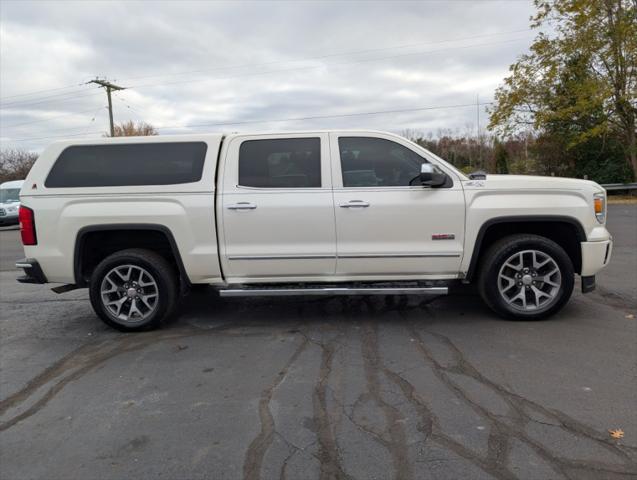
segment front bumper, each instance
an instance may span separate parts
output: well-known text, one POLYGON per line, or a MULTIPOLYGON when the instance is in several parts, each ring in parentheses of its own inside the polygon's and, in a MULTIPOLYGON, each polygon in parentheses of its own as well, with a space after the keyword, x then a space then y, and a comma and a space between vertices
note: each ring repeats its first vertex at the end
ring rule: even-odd
POLYGON ((613 242, 612 243, 612 237, 607 240, 588 242, 581 242, 582 265, 580 273, 582 277, 595 275, 608 264, 611 258, 613 242))
POLYGON ((0 215, 0 226, 11 225, 15 225, 19 223, 19 219, 17 215, 0 215))
POLYGON ((582 293, 588 293, 592 291, 596 288, 596 281, 595 274, 605 267, 610 261, 612 253, 612 249, 613 243, 612 238, 604 227, 600 233, 601 239, 596 241, 581 242, 581 289, 582 293))
POLYGON ((37 260, 25 258, 16 262, 16 267, 24 270, 25 275, 18 277, 17 281, 21 283, 43 284, 48 282, 48 281, 41 268, 37 260))

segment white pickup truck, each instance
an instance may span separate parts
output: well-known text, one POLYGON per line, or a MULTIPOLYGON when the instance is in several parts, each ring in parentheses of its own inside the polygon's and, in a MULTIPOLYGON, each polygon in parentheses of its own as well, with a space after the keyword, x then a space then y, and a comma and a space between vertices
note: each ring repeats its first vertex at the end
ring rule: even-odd
POLYGON ((20 225, 26 258, 16 263, 26 274, 17 280, 26 283, 65 283, 53 290, 59 292, 88 286, 93 309, 107 324, 124 331, 156 327, 175 310, 180 294, 196 283, 214 285, 221 296, 445 294, 453 282, 476 282, 483 299, 496 313, 509 318, 538 319, 555 313, 567 302, 573 290, 575 273, 581 276, 582 292, 595 289, 595 274, 609 262, 613 241, 605 227, 606 197, 604 189, 594 182, 576 179, 476 174, 468 177, 429 151, 397 135, 371 131, 315 131, 298 133, 160 136, 58 142, 48 147, 38 159, 21 189, 20 225))

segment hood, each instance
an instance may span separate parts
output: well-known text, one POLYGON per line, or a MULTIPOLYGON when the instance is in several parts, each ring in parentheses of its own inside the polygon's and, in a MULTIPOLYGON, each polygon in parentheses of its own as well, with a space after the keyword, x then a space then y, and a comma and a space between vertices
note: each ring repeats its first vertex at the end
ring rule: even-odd
POLYGON ((469 180, 464 182, 464 185, 469 188, 474 187, 490 190, 491 189, 533 189, 556 190, 583 190, 599 192, 604 192, 603 187, 593 181, 580 179, 559 177, 534 176, 520 175, 507 175, 487 174, 486 180, 469 180))

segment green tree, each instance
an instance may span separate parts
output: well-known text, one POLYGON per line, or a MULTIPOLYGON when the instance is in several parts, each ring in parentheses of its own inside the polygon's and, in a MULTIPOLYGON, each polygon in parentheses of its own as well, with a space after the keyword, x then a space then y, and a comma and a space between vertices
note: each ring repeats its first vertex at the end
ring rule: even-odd
POLYGON ((494 152, 496 173, 501 174, 509 174, 508 163, 509 155, 504 145, 500 141, 496 140, 494 152))
MULTIPOLYGON (((521 56, 510 68, 511 74, 497 90, 489 127, 502 135, 509 135, 524 129, 534 129, 538 135, 563 139, 563 147, 567 152, 585 145, 600 146, 600 139, 613 137, 619 139, 622 153, 627 165, 637 175, 636 119, 637 115, 637 0, 534 0, 538 12, 532 19, 533 28, 551 27, 553 34, 539 33, 530 48, 530 53, 521 56)), ((571 156, 567 171, 578 167, 578 162, 571 156)))

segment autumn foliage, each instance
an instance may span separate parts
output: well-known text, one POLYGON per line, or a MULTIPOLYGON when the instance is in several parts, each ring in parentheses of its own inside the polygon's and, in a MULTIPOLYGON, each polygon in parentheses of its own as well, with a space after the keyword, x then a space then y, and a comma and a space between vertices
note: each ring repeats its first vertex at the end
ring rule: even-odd
POLYGON ((158 132, 155 127, 148 123, 141 121, 136 123, 131 120, 129 121, 114 125, 114 137, 137 136, 151 136, 158 135, 158 132))
POLYGON ((510 68, 510 74, 496 91, 495 104, 491 111, 490 128, 501 137, 515 136, 523 132, 531 132, 537 140, 540 156, 544 160, 549 156, 551 162, 563 163, 562 171, 581 172, 583 165, 602 174, 604 169, 611 167, 618 172, 628 170, 629 176, 637 174, 636 120, 637 116, 637 0, 535 0, 537 11, 530 25, 539 31, 528 53, 521 56, 510 68), (624 165, 617 165, 617 159, 624 165))
POLYGON ((0 183, 8 181, 25 179, 32 166, 38 157, 39 156, 35 153, 20 149, 4 149, 0 151, 0 183))

